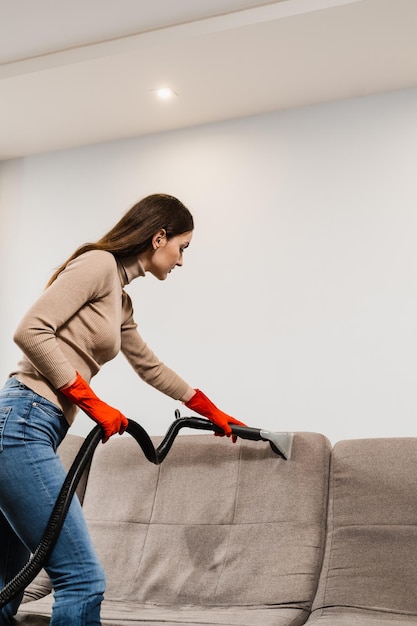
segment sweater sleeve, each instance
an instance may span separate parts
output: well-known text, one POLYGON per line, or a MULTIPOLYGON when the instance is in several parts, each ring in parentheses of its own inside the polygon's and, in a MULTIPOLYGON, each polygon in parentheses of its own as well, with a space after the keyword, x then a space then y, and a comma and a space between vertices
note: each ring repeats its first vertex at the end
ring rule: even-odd
POLYGON ((122 326, 121 341, 121 351, 138 375, 146 382, 161 392, 176 400, 181 399, 189 388, 189 385, 171 369, 158 359, 158 358, 148 346, 140 335, 133 317, 133 311, 129 295, 123 292, 123 310, 128 312, 128 316, 122 326))
POLYGON ((109 276, 114 273, 115 261, 112 255, 98 251, 92 251, 82 255, 71 261, 58 277, 43 293, 22 318, 14 334, 14 340, 31 363, 55 388, 60 388, 72 380, 75 375, 75 369, 66 357, 57 338, 60 329, 64 328, 67 322, 86 304, 108 291, 112 284, 109 280, 109 276))

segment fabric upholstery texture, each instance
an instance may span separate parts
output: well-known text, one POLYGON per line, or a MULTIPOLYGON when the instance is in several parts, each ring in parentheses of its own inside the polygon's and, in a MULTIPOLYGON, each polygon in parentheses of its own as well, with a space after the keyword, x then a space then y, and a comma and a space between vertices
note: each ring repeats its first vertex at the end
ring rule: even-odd
POLYGON ((112 439, 109 448, 100 447, 92 462, 84 503, 84 509, 94 542, 107 573, 106 599, 167 606, 254 606, 271 605, 309 610, 315 593, 323 549, 323 523, 326 510, 330 445, 322 435, 296 434, 291 460, 285 461, 272 452, 268 444, 253 442, 231 444, 230 440, 206 435, 179 436, 163 464, 155 466, 146 461, 131 438, 112 439))
POLYGON ((307 624, 316 626, 330 624, 334 626, 370 626, 376 623, 402 626, 417 623, 417 438, 397 438, 342 441, 335 445, 332 455, 328 525, 324 563, 317 594, 313 606, 314 611, 307 624))
MULTIPOLYGON (((103 625, 110 626, 173 624, 235 626, 301 626, 307 620, 316 590, 323 556, 331 445, 323 435, 312 433, 296 433, 290 461, 286 461, 275 454, 267 443, 240 441, 233 445, 230 440, 209 435, 179 435, 166 459, 159 467, 146 461, 135 440, 127 436, 113 438, 103 446, 98 446, 91 465, 83 505, 93 541, 106 571, 107 587, 102 613, 103 625)), ((16 623, 45 625, 52 601, 50 596, 21 606, 16 623)))

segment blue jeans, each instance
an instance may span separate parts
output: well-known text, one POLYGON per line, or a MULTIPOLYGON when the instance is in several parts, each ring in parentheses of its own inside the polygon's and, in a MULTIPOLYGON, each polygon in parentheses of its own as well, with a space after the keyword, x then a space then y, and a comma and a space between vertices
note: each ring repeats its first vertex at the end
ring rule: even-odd
MULTIPOLYGON (((68 423, 57 406, 11 378, 0 392, 0 589, 4 586, 24 565, 39 543, 65 476, 65 472, 55 450, 67 433, 68 423)), ((105 587, 104 571, 96 556, 78 499, 74 497, 58 540, 45 567, 54 587, 54 604, 50 626, 100 626, 100 609, 105 587)), ((0 611, 0 626, 5 626, 13 623, 12 617, 17 610, 22 597, 17 597, 0 611)))

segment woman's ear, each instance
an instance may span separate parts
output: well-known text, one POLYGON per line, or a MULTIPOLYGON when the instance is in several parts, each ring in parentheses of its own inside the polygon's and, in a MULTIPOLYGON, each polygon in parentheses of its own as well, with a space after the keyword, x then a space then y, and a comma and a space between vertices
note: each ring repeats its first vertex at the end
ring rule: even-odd
POLYGON ((163 242, 166 241, 166 233, 165 229, 160 229, 160 230, 156 232, 152 238, 152 244, 153 250, 159 249, 158 248, 162 245, 164 245, 163 242))

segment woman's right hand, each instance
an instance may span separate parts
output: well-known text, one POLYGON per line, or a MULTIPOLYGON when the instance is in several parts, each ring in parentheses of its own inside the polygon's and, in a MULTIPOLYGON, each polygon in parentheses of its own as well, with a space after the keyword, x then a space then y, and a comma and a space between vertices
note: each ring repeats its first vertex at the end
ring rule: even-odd
POLYGON ((103 435, 102 442, 105 443, 113 435, 117 433, 122 434, 126 429, 128 425, 128 420, 119 410, 112 407, 98 398, 86 381, 81 376, 77 371, 75 381, 65 386, 60 388, 60 391, 71 401, 78 406, 92 419, 103 428, 103 435))

